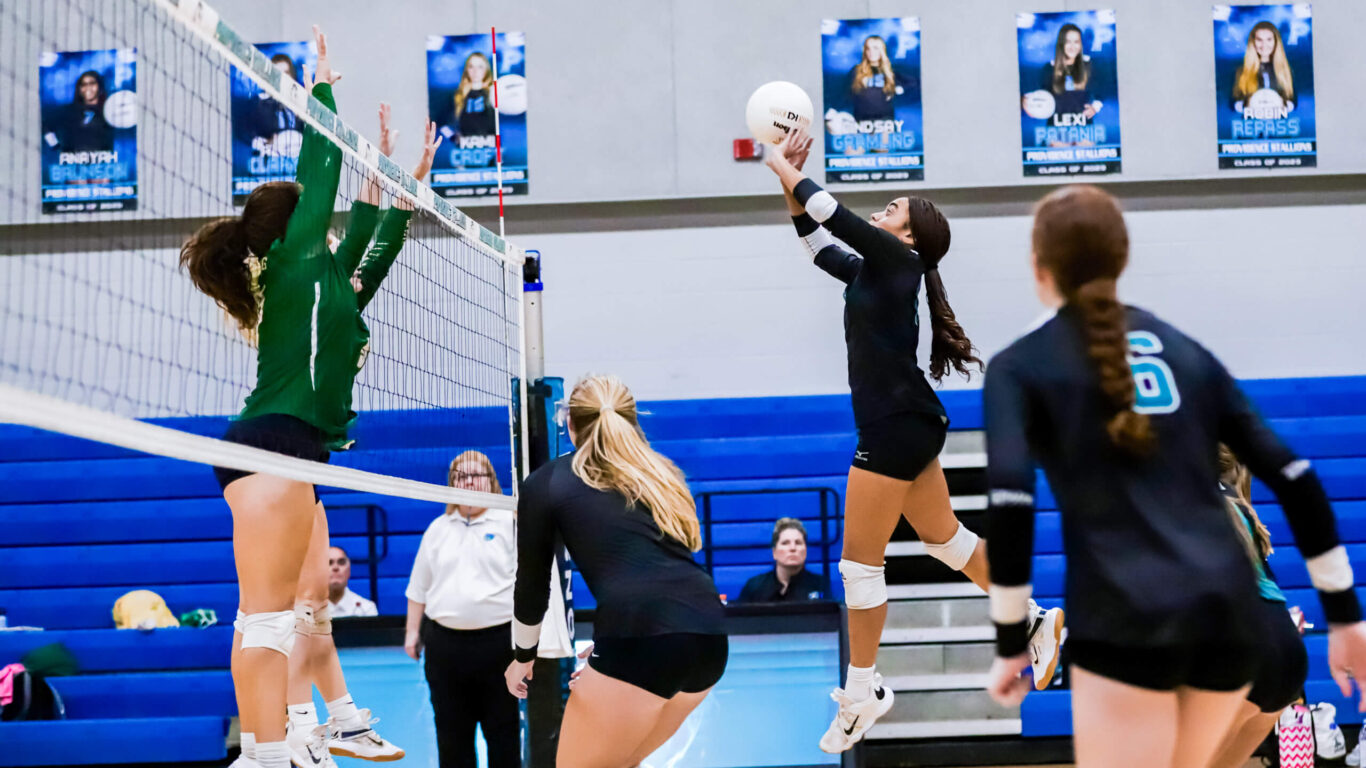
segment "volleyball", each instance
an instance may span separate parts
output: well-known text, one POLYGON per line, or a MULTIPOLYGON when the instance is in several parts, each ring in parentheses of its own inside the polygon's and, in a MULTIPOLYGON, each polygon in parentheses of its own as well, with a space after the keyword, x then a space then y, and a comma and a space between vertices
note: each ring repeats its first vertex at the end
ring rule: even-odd
POLYGON ((760 86, 749 98, 746 109, 746 120, 748 128, 756 140, 768 144, 779 144, 791 130, 798 127, 807 128, 811 125, 813 114, 812 102, 809 96, 801 87, 786 81, 773 81, 760 86))

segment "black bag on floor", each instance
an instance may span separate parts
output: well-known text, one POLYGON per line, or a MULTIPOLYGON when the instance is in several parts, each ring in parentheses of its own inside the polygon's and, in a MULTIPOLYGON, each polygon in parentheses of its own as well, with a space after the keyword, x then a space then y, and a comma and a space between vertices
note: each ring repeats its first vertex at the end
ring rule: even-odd
POLYGON ((62 720, 66 718, 65 708, 60 695, 45 678, 27 671, 16 673, 13 679, 13 699, 0 710, 0 721, 62 720))

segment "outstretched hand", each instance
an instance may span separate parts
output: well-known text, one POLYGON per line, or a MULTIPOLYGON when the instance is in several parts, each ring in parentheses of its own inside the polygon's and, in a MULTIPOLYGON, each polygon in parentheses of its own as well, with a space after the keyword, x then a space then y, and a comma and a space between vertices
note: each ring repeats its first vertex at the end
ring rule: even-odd
POLYGON ((437 131, 437 126, 435 122, 428 120, 427 123, 422 156, 411 173, 418 181, 423 181, 432 167, 435 154, 442 142, 443 138, 437 131))
POLYGON ((381 102, 378 113, 380 123, 379 152, 385 156, 390 156, 394 147, 399 131, 390 127, 391 106, 387 103, 381 102))
POLYGON ((328 55, 326 37, 317 25, 312 26, 317 53, 316 73, 310 73, 306 66, 304 72, 304 85, 310 93, 314 85, 320 83, 334 84, 341 79, 342 75, 332 69, 328 55))
POLYGON ((789 163, 797 170, 802 170, 811 148, 813 141, 806 128, 798 127, 791 130, 780 147, 789 163))

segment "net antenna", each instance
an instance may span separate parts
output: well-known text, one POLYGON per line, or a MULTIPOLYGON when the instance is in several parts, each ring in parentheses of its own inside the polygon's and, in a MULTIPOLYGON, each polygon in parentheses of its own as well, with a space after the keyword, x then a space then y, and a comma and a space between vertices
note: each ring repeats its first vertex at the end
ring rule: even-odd
MULTIPOLYGON (((42 208, 38 150, 46 132, 37 120, 9 120, 0 129, 0 147, 13 161, 13 172, 0 179, 0 420, 103 443, 80 450, 93 457, 122 455, 108 446, 356 491, 491 508, 514 509, 515 498, 447 487, 446 468, 456 446, 507 457, 506 476, 515 475, 518 424, 517 400, 525 410, 525 344, 521 249, 479 224, 406 172, 242 38, 203 0, 50 0, 41 6, 0 4, 0 24, 22 31, 0 58, 9 115, 29 114, 41 103, 47 121, 46 73, 35 81, 31 73, 55 51, 129 50, 137 68, 136 102, 125 92, 118 128, 136 130, 137 196, 134 209, 55 214, 42 208), (371 340, 355 388, 357 450, 335 453, 331 465, 298 459, 218 439, 256 382, 255 351, 178 267, 179 244, 204 221, 232 214, 233 141, 228 83, 234 67, 295 118, 342 150, 339 202, 355 204, 377 183, 391 203, 403 199, 415 209, 402 246, 364 314, 371 340)), ((375 266, 377 239, 355 274, 375 266)), ((2 428, 0 446, 14 437, 19 427, 2 428)), ((340 235, 350 218, 338 216, 333 225, 340 235)))

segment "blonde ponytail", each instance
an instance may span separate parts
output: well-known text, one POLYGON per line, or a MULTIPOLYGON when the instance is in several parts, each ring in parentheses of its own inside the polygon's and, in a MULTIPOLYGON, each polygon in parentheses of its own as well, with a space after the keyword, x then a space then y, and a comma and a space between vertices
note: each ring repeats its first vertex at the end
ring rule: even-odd
POLYGON ((674 463, 651 448, 639 426, 636 402, 629 390, 614 376, 592 376, 582 380, 574 387, 569 400, 569 420, 575 434, 576 452, 572 465, 575 475, 592 488, 620 493, 630 504, 647 508, 661 532, 697 552, 701 547, 701 534, 694 501, 681 472, 674 463))

